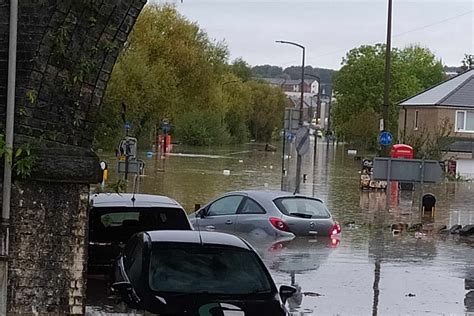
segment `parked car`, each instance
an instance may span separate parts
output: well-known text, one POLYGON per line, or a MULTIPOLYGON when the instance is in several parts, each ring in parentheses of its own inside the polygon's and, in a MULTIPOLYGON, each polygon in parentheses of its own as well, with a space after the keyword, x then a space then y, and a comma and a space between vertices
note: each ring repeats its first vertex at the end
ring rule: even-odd
POLYGON ((164 196, 126 193, 120 194, 111 194, 101 193, 92 196, 90 202, 89 225, 88 275, 98 275, 102 276, 111 274, 113 265, 121 250, 130 237, 137 232, 149 230, 192 230, 192 226, 182 206, 174 200, 164 196))
POLYGON ((263 191, 249 190, 247 191, 236 191, 227 193, 218 197, 189 216, 190 220, 196 229, 203 230, 279 237, 316 235, 321 236, 332 236, 341 232, 341 227, 333 218, 326 206, 320 199, 278 191, 263 191))
POLYGON ((234 235, 214 232, 184 231, 151 231, 136 234, 128 243, 116 264, 114 290, 120 293, 122 298, 130 307, 162 315, 267 315, 271 316, 286 315, 285 301, 295 293, 296 289, 290 286, 281 286, 279 292, 264 264, 253 248, 245 241, 234 235))

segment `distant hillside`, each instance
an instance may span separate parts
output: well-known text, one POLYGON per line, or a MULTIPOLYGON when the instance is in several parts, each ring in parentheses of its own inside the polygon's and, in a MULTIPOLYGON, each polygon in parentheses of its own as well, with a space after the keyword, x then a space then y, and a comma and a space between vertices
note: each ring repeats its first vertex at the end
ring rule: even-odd
MULTIPOLYGON (((301 66, 291 66, 284 69, 281 67, 270 65, 258 65, 251 68, 255 76, 261 78, 273 78, 296 79, 301 79, 301 66)), ((326 94, 329 94, 332 89, 332 80, 333 76, 336 71, 331 69, 318 68, 314 68, 311 66, 305 66, 305 73, 312 75, 317 76, 321 79, 321 83, 322 89, 324 89, 326 94)), ((310 76, 307 76, 306 79, 314 79, 310 76)))

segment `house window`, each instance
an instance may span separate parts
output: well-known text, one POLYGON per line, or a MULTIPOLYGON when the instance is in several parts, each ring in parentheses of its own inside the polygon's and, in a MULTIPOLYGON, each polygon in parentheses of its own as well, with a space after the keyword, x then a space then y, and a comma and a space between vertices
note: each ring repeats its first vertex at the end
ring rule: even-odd
POLYGON ((474 132, 474 111, 456 111, 456 122, 455 127, 456 125, 456 131, 463 131, 474 132))
POLYGON ((418 126, 419 112, 417 109, 415 112, 414 128, 414 130, 418 130, 419 124, 418 126))

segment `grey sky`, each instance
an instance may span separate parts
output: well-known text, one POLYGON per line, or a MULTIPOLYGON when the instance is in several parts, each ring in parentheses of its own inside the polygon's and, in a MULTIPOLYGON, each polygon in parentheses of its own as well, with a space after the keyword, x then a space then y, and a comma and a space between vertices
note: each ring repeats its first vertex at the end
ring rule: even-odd
MULTIPOLYGON (((365 44, 373 44, 377 42, 385 42, 387 7, 387 0, 219 0, 183 0, 183 4, 176 0, 156 0, 155 2, 168 2, 175 3, 179 11, 190 20, 196 22, 215 40, 225 40, 229 47, 232 59, 241 57, 252 65, 269 64, 284 66, 301 65, 301 52, 299 48, 275 43, 275 39, 298 42, 306 47, 306 64, 318 67, 338 69, 342 58, 349 49, 365 44)), ((393 0, 393 45, 401 48, 411 44, 418 44, 430 49, 448 65, 459 65, 465 53, 474 54, 474 0, 393 0)))

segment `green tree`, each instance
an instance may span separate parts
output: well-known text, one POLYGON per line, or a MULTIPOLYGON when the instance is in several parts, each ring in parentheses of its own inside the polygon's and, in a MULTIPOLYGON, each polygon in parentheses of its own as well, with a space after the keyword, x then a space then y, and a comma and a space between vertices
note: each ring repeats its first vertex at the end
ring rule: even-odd
POLYGON ((261 82, 248 82, 252 92, 251 95, 250 108, 248 114, 250 115, 249 120, 250 133, 253 138, 259 141, 270 141, 274 130, 281 128, 283 117, 284 109, 287 103, 287 99, 284 93, 279 88, 273 87, 261 82))
POLYGON ((252 69, 248 63, 241 58, 238 58, 234 60, 230 66, 230 72, 231 72, 243 81, 248 81, 252 79, 253 75, 252 69))
POLYGON ((115 66, 106 91, 96 136, 97 146, 107 147, 116 145, 116 140, 123 135, 123 125, 120 116, 122 102, 127 105, 127 119, 132 123, 132 133, 142 141, 149 141, 155 125, 164 117, 173 121, 191 109, 196 110, 221 112, 219 87, 218 83, 222 75, 226 71, 228 51, 223 43, 211 41, 206 34, 194 23, 191 23, 178 13, 173 6, 148 5, 141 13, 115 66))
POLYGON ((168 118, 175 127, 174 136, 186 143, 196 145, 208 145, 247 141, 250 136, 250 127, 255 138, 268 139, 273 127, 281 125, 282 93, 264 84, 251 81, 253 74, 249 65, 240 58, 229 64, 227 48, 224 43, 211 40, 205 32, 200 29, 198 25, 187 20, 170 5, 150 5, 145 7, 138 19, 115 66, 105 94, 102 110, 98 119, 98 128, 95 137, 95 145, 111 150, 123 135, 123 123, 121 118, 122 102, 128 106, 126 116, 132 127, 131 134, 139 139, 141 148, 151 145, 156 125, 164 118, 168 118), (261 106, 266 111, 259 111, 261 106))
MULTIPOLYGON (((382 111, 384 88, 385 54, 385 45, 377 44, 372 46, 362 46, 348 52, 342 63, 342 69, 335 75, 334 86, 334 93, 337 101, 333 109, 333 122, 338 135, 350 143, 357 144, 375 144, 379 124, 372 124, 382 118, 382 111), (353 133, 356 125, 368 130, 360 133, 353 133), (367 124, 359 124, 357 120, 373 123, 367 124)), ((396 103, 427 88, 440 82, 445 78, 442 65, 428 49, 416 46, 411 46, 401 50, 394 48, 392 52, 391 83, 389 115, 389 129, 393 135, 397 135, 398 121, 398 108, 396 103)))

